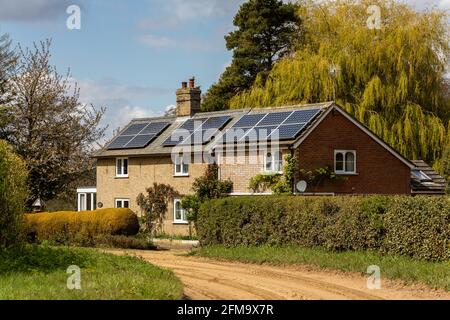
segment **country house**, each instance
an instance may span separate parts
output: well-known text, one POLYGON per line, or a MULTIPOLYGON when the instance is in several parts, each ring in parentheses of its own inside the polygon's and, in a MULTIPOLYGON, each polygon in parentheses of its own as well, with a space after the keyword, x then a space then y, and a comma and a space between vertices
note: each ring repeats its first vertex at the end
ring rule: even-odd
MULTIPOLYGON (((405 195, 428 194, 444 194, 445 181, 422 161, 410 161, 402 156, 334 102, 263 109, 244 109, 202 113, 200 109, 201 91, 195 85, 193 78, 188 83, 184 81, 176 93, 176 114, 154 118, 134 119, 103 148, 93 155, 97 161, 97 186, 78 189, 78 210, 92 210, 98 207, 128 207, 139 213, 135 197, 155 182, 169 184, 181 194, 190 194, 193 180, 203 175, 207 165, 213 161, 218 162, 220 179, 230 179, 233 183, 233 195, 244 195, 255 194, 249 187, 250 178, 262 173, 282 174, 286 154, 297 156, 299 167, 292 189, 295 194, 310 195, 400 194, 405 195), (300 169, 312 171, 319 168, 327 168, 342 179, 325 179, 319 183, 306 183, 300 173, 300 169)), ((166 234, 186 234, 188 230, 185 211, 181 208, 180 199, 173 199, 163 227, 166 234)), ((267 190, 258 194, 267 194, 267 190)))

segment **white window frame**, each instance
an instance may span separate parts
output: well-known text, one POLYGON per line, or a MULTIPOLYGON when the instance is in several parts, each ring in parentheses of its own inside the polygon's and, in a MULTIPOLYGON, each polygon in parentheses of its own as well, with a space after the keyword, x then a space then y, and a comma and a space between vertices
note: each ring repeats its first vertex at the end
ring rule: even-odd
POLYGON ((187 211, 181 207, 181 199, 174 199, 173 204, 173 223, 176 224, 187 224, 189 223, 187 219, 187 211), (176 217, 177 203, 179 203, 180 205, 181 215, 181 219, 177 219, 176 217))
POLYGON ((115 201, 115 208, 118 208, 118 202, 122 202, 122 206, 120 208, 125 208, 130 208, 130 200, 127 198, 116 198, 115 201), (126 202, 128 202, 128 207, 125 207, 124 204, 126 202))
POLYGON ((96 188, 77 188, 77 211, 87 211, 87 203, 88 193, 90 196, 90 205, 91 209, 88 211, 93 211, 97 209, 96 206, 96 195, 97 191, 96 188))
POLYGON ((357 170, 356 167, 357 163, 356 152, 355 150, 334 150, 334 171, 336 174, 347 175, 357 174, 357 170), (353 154, 354 158, 354 162, 353 171, 348 171, 346 167, 347 166, 346 155, 349 153, 353 154), (336 165, 336 158, 337 154, 342 154, 343 156, 343 170, 337 170, 336 165))
POLYGON ((174 165, 174 176, 179 177, 185 177, 189 176, 189 170, 190 164, 184 162, 184 158, 182 157, 176 157, 174 165), (180 170, 177 170, 177 166, 180 166, 180 170), (188 168, 187 169, 187 170, 184 169, 188 168))
POLYGON ((128 178, 129 176, 129 159, 125 157, 120 157, 122 158, 116 158, 115 165, 115 176, 118 178, 128 178), (126 174, 122 173, 124 172, 125 164, 124 166, 124 161, 125 159, 127 164, 126 167, 126 174), (121 164, 119 166, 119 160, 121 164), (119 168, 121 169, 119 174, 119 168))
POLYGON ((272 173, 283 174, 283 155, 281 151, 277 151, 273 152, 271 151, 267 151, 264 153, 263 160, 263 172, 268 173, 272 173), (267 167, 267 156, 270 152, 271 156, 271 166, 270 171, 267 167), (275 170, 276 162, 280 163, 280 170, 275 170), (278 153, 280 157, 277 162, 275 155, 276 153, 278 153))

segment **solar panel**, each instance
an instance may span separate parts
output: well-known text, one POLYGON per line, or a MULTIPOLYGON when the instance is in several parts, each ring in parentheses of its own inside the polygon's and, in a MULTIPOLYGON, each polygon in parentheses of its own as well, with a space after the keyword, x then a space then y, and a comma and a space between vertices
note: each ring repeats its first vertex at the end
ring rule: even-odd
POLYGON ((203 125, 203 123, 208 119, 206 118, 198 118, 196 119, 189 119, 184 122, 180 127, 180 129, 182 129, 187 130, 192 132, 194 131, 203 125))
POLYGON ((237 141, 244 142, 244 141, 251 142, 258 141, 261 139, 275 140, 273 139, 287 140, 296 138, 305 127, 311 121, 319 114, 321 109, 316 108, 314 109, 276 112, 249 114, 243 116, 229 129, 225 133, 222 139, 222 143, 232 143, 237 141), (236 129, 247 129, 238 133, 236 133, 236 129), (278 130, 274 133, 272 132, 276 129, 278 130))
POLYGON ((231 129, 227 130, 221 138, 222 143, 233 143, 238 141, 242 139, 252 128, 229 128, 231 129))
POLYGON ((127 143, 132 140, 134 136, 118 136, 108 145, 108 149, 122 149, 127 143))
POLYGON ((255 127, 248 131, 247 134, 240 140, 243 141, 252 142, 261 140, 262 139, 267 139, 274 130, 276 130, 277 126, 266 126, 264 127, 255 127))
POLYGON ((133 138, 125 147, 126 148, 143 148, 147 146, 156 136, 155 134, 149 134, 147 135, 138 135, 133 138))
POLYGON ((277 128, 277 132, 273 132, 271 135, 271 138, 276 138, 276 137, 278 133, 278 139, 281 140, 292 139, 296 138, 303 128, 305 127, 306 123, 299 123, 301 124, 284 125, 284 124, 280 126, 277 128))
POLYGON ((144 123, 134 124, 133 124, 128 127, 121 135, 133 135, 137 134, 149 124, 149 122, 144 123))
POLYGON ((218 131, 223 128, 228 121, 231 120, 231 117, 226 115, 227 116, 220 116, 216 117, 204 118, 190 119, 186 121, 177 129, 173 132, 171 136, 164 141, 162 145, 165 146, 188 145, 197 144, 205 144, 209 142, 213 137, 217 135, 218 131), (189 136, 186 136, 186 132, 190 134, 189 136))
POLYGON ((266 113, 257 113, 259 114, 255 114, 245 115, 232 126, 232 128, 240 128, 251 127, 255 126, 258 122, 266 116, 266 113))
POLYGON ((171 146, 175 146, 181 142, 185 139, 186 139, 191 135, 191 131, 189 131, 185 129, 177 129, 172 132, 172 133, 162 144, 162 146, 167 146, 167 147, 171 146))
POLYGON ((123 149, 140 148, 144 148, 164 130, 170 125, 170 122, 164 121, 160 121, 158 122, 149 122, 132 124, 123 132, 110 143, 107 148, 111 150, 112 149, 123 149))
POLYGON ((306 123, 312 120, 320 111, 320 109, 310 109, 308 110, 298 110, 293 112, 292 114, 283 124, 305 123, 306 123))
POLYGON ((171 124, 168 122, 155 122, 147 125, 139 134, 157 134, 159 133, 168 127, 171 124))
POLYGON ((218 117, 212 117, 206 120, 202 125, 202 129, 220 129, 232 118, 229 116, 222 116, 218 117))
POLYGON ((292 112, 293 111, 283 112, 270 113, 256 125, 259 127, 259 126, 276 125, 280 125, 285 120, 292 114, 292 112))

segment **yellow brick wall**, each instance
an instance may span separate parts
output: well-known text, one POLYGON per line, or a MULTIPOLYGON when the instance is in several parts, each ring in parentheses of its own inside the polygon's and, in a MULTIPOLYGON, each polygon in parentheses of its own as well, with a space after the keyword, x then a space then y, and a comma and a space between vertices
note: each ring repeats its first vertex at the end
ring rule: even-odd
MULTIPOLYGON (((120 198, 130 199, 130 208, 140 216, 141 211, 136 202, 136 198, 140 192, 144 193, 146 188, 152 186, 154 182, 169 184, 178 192, 182 195, 192 193, 192 184, 195 178, 202 176, 207 166, 206 164, 190 164, 188 177, 174 177, 174 167, 170 157, 141 157, 137 158, 129 158, 128 178, 115 178, 115 159, 98 159, 97 164, 97 202, 103 202, 103 208, 113 208, 115 205, 115 199, 120 198)), ((189 230, 187 225, 183 225, 173 224, 173 203, 169 203, 169 209, 163 227, 163 231, 168 234, 179 235, 187 235, 189 230)))

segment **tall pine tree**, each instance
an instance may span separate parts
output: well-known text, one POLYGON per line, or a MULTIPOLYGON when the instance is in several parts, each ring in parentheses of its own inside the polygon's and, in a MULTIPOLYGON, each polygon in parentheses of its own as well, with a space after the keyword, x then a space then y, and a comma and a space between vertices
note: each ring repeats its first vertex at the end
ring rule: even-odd
POLYGON ((272 68, 275 61, 286 55, 301 37, 301 20, 297 14, 298 6, 291 3, 286 4, 279 0, 250 0, 241 6, 234 19, 236 30, 225 36, 227 49, 233 51, 233 57, 231 65, 227 68, 220 78, 220 80, 209 89, 202 102, 202 110, 209 111, 228 109, 230 99, 238 93, 250 87, 258 75, 263 79, 272 68))

